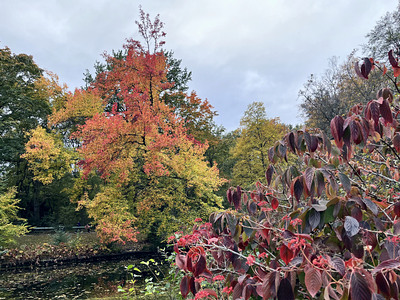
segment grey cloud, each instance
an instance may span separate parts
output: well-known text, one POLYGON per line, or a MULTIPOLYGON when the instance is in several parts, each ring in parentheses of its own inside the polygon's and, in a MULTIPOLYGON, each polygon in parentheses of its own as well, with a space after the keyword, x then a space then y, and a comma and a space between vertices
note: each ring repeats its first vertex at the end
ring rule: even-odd
MULTIPOLYGON (((311 73, 321 73, 328 65, 328 59, 334 55, 344 58, 355 48, 365 41, 364 36, 385 12, 395 9, 398 1, 373 2, 337 0, 264 1, 205 0, 193 1, 175 0, 171 1, 151 0, 142 2, 143 9, 153 17, 159 13, 167 31, 167 48, 174 51, 176 57, 182 59, 182 64, 194 73, 191 87, 203 98, 208 98, 219 112, 218 122, 230 130, 237 128, 241 117, 248 104, 256 100, 265 102, 269 117, 280 117, 283 122, 295 124, 300 122, 297 97, 298 91, 311 73)), ((117 0, 112 1, 66 0, 55 1, 45 0, 21 0, 17 1, 3 1, 0 11, 0 47, 8 45, 13 52, 32 54, 39 66, 54 72, 73 89, 82 85, 83 73, 87 68, 91 69, 96 60, 100 60, 103 52, 121 48, 126 38, 138 36, 134 22, 138 17, 139 1, 117 0)))

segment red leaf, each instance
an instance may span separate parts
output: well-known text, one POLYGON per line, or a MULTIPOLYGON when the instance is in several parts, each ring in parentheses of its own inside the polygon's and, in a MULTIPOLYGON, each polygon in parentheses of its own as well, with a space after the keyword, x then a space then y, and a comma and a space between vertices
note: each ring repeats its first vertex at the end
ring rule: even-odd
POLYGON ((311 138, 311 145, 310 152, 315 152, 318 147, 318 138, 316 136, 312 135, 311 138))
POLYGON ((316 173, 315 171, 315 175, 317 183, 317 196, 320 197, 325 187, 325 182, 324 177, 321 171, 317 171, 316 173))
POLYGON ((279 247, 280 255, 281 259, 284 261, 287 266, 293 258, 294 254, 291 249, 289 249, 286 245, 282 244, 280 248, 279 247))
POLYGON ((361 67, 361 73, 365 79, 368 79, 368 76, 372 68, 372 65, 370 60, 368 59, 370 58, 364 58, 364 62, 361 67))
POLYGON ((196 287, 196 283, 194 279, 194 277, 190 277, 189 281, 189 285, 190 291, 191 291, 193 295, 195 295, 197 291, 196 287))
POLYGON ((237 283, 234 288, 233 290, 232 297, 234 299, 240 299, 242 295, 243 289, 243 288, 241 284, 237 283))
POLYGON ((308 291, 312 297, 316 297, 315 296, 321 288, 322 286, 322 279, 320 271, 312 267, 309 267, 305 272, 305 284, 306 286, 308 291))
POLYGON ((351 299, 364 300, 371 300, 372 298, 372 294, 369 286, 367 281, 363 276, 363 275, 357 272, 353 272, 351 275, 350 282, 350 291, 351 299))
POLYGON ((262 229, 258 231, 262 238, 266 240, 267 240, 268 245, 270 240, 270 234, 269 236, 270 229, 266 229, 271 225, 267 222, 267 221, 262 224, 264 225, 262 226, 267 227, 267 228, 262 228, 262 229))
POLYGON ((206 269, 206 260, 204 256, 202 255, 201 254, 198 260, 194 266, 193 269, 194 269, 193 273, 194 277, 196 277, 203 273, 206 269))
POLYGON ((271 201, 271 205, 272 209, 276 210, 277 209, 279 205, 279 200, 278 202, 277 198, 273 197, 271 201))
POLYGON ((372 273, 375 273, 383 270, 384 269, 396 269, 400 267, 400 261, 395 259, 392 259, 384 261, 381 263, 376 267, 372 270, 372 273))
POLYGON ((393 67, 394 77, 398 77, 400 74, 400 67, 393 67))
POLYGON ((393 210, 397 217, 400 217, 400 201, 399 201, 395 203, 393 209, 393 210))
POLYGON ((277 289, 276 286, 277 284, 276 279, 279 278, 279 274, 277 272, 273 271, 271 273, 270 271, 264 279, 264 281, 262 285, 262 292, 263 300, 264 300, 277 297, 276 296, 277 289))
POLYGON ((354 206, 351 211, 351 216, 357 220, 359 222, 363 221, 362 220, 362 213, 361 209, 357 206, 354 206))
POLYGON ((329 264, 340 273, 341 276, 344 276, 346 271, 346 267, 344 262, 341 258, 337 257, 333 257, 335 258, 329 258, 329 264))
POLYGON ((290 282, 288 278, 284 278, 280 283, 278 290, 277 295, 278 300, 295 300, 293 290, 290 282))
POLYGON ((274 167, 271 165, 270 165, 267 170, 265 174, 267 181, 268 185, 270 185, 272 178, 272 176, 274 172, 274 167))
POLYGON ((394 68, 398 67, 398 63, 396 59, 394 58, 393 54, 393 50, 390 50, 388 53, 388 55, 389 61, 392 67, 394 68))
POLYGON ((363 240, 364 244, 371 247, 371 250, 375 249, 378 243, 376 236, 376 234, 372 232, 366 231, 363 236, 363 240))
POLYGON ((241 199, 242 191, 240 185, 239 187, 238 185, 236 190, 238 195, 239 200, 241 201, 241 199))
POLYGON ((268 157, 271 163, 275 163, 275 158, 274 160, 275 156, 274 147, 270 147, 272 148, 269 148, 268 153, 268 157))
POLYGON ((183 277, 180 284, 180 291, 183 298, 186 298, 189 292, 189 285, 190 279, 187 275, 183 277))
POLYGON ((179 254, 177 254, 175 258, 176 265, 181 269, 183 270, 187 269, 185 268, 186 260, 186 256, 179 254))
POLYGON ((330 155, 332 148, 331 142, 330 141, 325 132, 322 132, 323 143, 327 152, 328 152, 328 155, 330 155))
POLYGON ((362 78, 366 79, 365 78, 361 72, 358 61, 357 61, 354 66, 355 71, 358 77, 359 76, 361 78, 362 78))
POLYGON ((248 196, 246 192, 244 192, 243 197, 243 203, 246 204, 247 204, 248 200, 248 196))
POLYGON ((355 144, 359 144, 361 143, 363 139, 362 130, 360 123, 356 121, 352 120, 349 125, 350 127, 351 137, 353 141, 355 144))
POLYGON ((236 189, 233 193, 233 203, 236 210, 239 210, 241 207, 241 199, 239 194, 237 190, 236 189))
POLYGON ((312 152, 311 149, 311 138, 310 134, 306 131, 304 131, 304 139, 306 143, 307 147, 310 152, 312 152))
POLYGON ((302 194, 303 192, 303 185, 301 180, 299 179, 301 178, 296 178, 298 179, 294 181, 293 188, 293 193, 297 201, 299 202, 302 194))
POLYGON ((396 133, 395 136, 394 136, 392 141, 393 145, 398 153, 400 153, 400 134, 398 133, 396 133))
POLYGON ((287 143, 289 147, 290 150, 294 153, 296 153, 295 138, 293 131, 292 133, 291 131, 288 135, 287 139, 287 143))
POLYGON ((337 146, 337 147, 342 148, 343 144, 343 125, 344 121, 342 117, 340 116, 335 116, 331 121, 330 126, 332 135, 334 139, 337 146))
POLYGON ((233 195, 232 190, 230 187, 227 191, 227 199, 230 204, 232 204, 233 200, 233 195))
POLYGON ((376 274, 375 281, 378 288, 378 292, 382 294, 385 298, 389 299, 390 297, 390 285, 386 277, 380 272, 376 274))
POLYGON ((391 109, 389 105, 389 103, 387 99, 384 99, 382 103, 379 107, 380 108, 380 112, 385 121, 385 124, 392 124, 393 122, 393 117, 391 109))
POLYGON ((312 167, 306 169, 304 174, 306 186, 309 192, 310 190, 311 192, 312 185, 314 178, 315 169, 312 167))

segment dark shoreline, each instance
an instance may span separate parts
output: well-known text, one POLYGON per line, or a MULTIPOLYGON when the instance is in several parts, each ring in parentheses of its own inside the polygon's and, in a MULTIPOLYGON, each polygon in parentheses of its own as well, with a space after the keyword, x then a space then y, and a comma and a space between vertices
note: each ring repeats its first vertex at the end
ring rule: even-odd
POLYGON ((51 267, 64 266, 68 266, 81 263, 93 262, 108 261, 117 260, 121 260, 129 258, 156 258, 160 257, 160 253, 155 249, 149 248, 149 249, 137 251, 133 250, 128 250, 120 252, 112 253, 105 253, 97 255, 85 256, 79 256, 67 258, 55 259, 50 258, 42 260, 36 259, 20 261, 6 262, 4 261, 0 262, 0 272, 22 272, 27 270, 40 269, 51 267))

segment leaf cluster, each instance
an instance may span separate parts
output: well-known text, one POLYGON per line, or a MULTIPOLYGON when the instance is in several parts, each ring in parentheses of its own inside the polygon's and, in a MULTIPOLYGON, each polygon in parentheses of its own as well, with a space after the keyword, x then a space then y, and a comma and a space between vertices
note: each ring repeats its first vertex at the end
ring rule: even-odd
MULTIPOLYGON (((195 225, 191 233, 178 238, 175 246, 177 268, 186 273, 181 285, 181 293, 185 297, 190 293, 197 295, 203 291, 205 285, 197 284, 201 278, 210 283, 215 275, 224 275, 226 288, 217 296, 227 299, 232 292, 233 299, 254 297, 260 299, 303 299, 318 297, 322 299, 376 299, 380 297, 397 299, 400 291, 400 241, 399 237, 400 197, 399 175, 400 151, 399 100, 395 100, 390 89, 381 89, 375 100, 370 101, 364 106, 359 104, 352 107, 346 117, 336 116, 331 120, 330 130, 334 140, 329 139, 323 131, 306 129, 291 131, 267 150, 270 164, 266 169, 264 181, 256 184, 255 189, 247 190, 239 186, 227 190, 227 200, 234 209, 211 214, 208 223, 195 225), (287 159, 289 154, 294 155, 302 161, 301 165, 283 167, 276 165, 278 161, 287 159)), ((369 72, 379 64, 371 59, 365 59, 357 73, 366 80, 369 72)), ((391 63, 393 69, 398 67, 397 60, 391 63)), ((218 294, 208 293, 209 300, 218 294)))

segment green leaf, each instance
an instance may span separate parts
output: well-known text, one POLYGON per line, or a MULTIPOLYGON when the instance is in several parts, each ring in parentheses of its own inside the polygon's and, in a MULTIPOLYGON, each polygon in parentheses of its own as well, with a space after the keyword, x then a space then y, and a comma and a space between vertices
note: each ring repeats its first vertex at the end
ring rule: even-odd
POLYGON ((334 205, 332 205, 328 207, 324 213, 324 222, 325 224, 333 222, 335 219, 335 218, 333 214, 334 209, 334 205))

